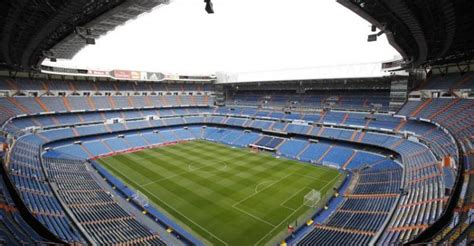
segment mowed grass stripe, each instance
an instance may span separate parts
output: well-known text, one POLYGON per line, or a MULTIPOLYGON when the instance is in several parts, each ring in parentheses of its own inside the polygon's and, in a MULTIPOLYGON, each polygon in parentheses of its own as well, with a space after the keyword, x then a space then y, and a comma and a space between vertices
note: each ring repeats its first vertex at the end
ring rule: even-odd
MULTIPOLYGON (((234 151, 229 154, 223 155, 224 157, 220 159, 220 164, 225 165, 229 168, 236 169, 240 169, 239 171, 247 170, 247 173, 241 172, 242 174, 252 173, 253 170, 259 171, 265 171, 263 165, 267 163, 263 163, 261 158, 257 155, 253 155, 247 152, 243 152, 242 155, 246 155, 246 158, 241 160, 232 158, 235 157, 239 157, 238 154, 236 155, 237 152, 234 151), (237 166, 233 166, 240 163, 243 165, 237 166), (233 153, 234 156, 229 159, 229 157, 233 153), (248 168, 248 165, 253 166, 251 169, 248 168), (230 159, 233 163, 228 163, 230 159), (253 164, 261 164, 259 165, 251 165, 253 164), (247 165, 242 164, 247 163, 247 165), (253 160, 250 162, 248 161, 253 160)), ((217 175, 217 173, 201 173, 201 171, 207 171, 205 170, 199 170, 198 172, 203 176, 207 176, 209 177, 217 175)), ((213 153, 212 155, 207 157, 211 158, 216 155, 218 155, 218 151, 213 150, 213 151, 208 153, 213 153)), ((272 156, 271 159, 268 163, 272 166, 278 165, 274 163, 274 159, 272 156)), ((199 155, 199 153, 193 152, 192 155, 199 155)), ((213 167, 213 163, 207 165, 213 167)), ((186 175, 193 175, 191 172, 186 175)), ((252 174, 247 176, 253 176, 252 174)), ((186 158, 186 156, 183 157, 186 158)))
MULTIPOLYGON (((105 158, 106 160, 111 159, 111 160, 115 159, 120 166, 119 168, 127 169, 127 173, 138 175, 132 179, 139 180, 142 182, 136 182, 142 185, 152 181, 176 174, 176 170, 180 170, 183 172, 189 171, 187 164, 201 161, 204 158, 212 157, 204 151, 197 153, 189 154, 195 147, 187 150, 183 149, 181 145, 175 145, 168 148, 163 148, 148 150, 132 153, 128 155, 119 155, 105 158), (149 157, 145 159, 141 159, 132 167, 128 167, 128 163, 133 162, 134 157, 143 155, 149 157), (184 159, 183 160, 177 151, 180 151, 184 159), (193 156, 197 156, 192 160, 188 158, 193 156), (159 155, 156 155, 158 149, 160 151, 159 155), (156 163, 160 163, 160 165, 155 165, 156 163), (136 172, 128 172, 134 170, 136 172)), ((187 143, 182 145, 185 146, 190 144, 187 143)), ((212 163, 208 164, 212 166, 212 163)))
POLYGON ((181 144, 126 154, 127 158, 108 157, 104 166, 109 167, 113 173, 132 186, 139 189, 154 202, 183 225, 216 245, 253 245, 258 242, 262 244, 268 241, 277 233, 285 229, 284 219, 291 220, 306 211, 306 207, 298 207, 298 200, 302 200, 302 187, 310 187, 320 189, 325 186, 327 191, 331 191, 332 185, 326 185, 338 175, 338 171, 282 159, 277 159, 267 154, 255 154, 243 149, 237 149, 210 142, 194 141, 181 144), (254 196, 237 207, 232 206, 249 196, 254 196), (280 183, 274 183, 288 175, 293 176, 280 183), (154 181, 159 180, 142 188, 139 184, 154 181), (189 162, 194 162, 193 166, 201 169, 188 168, 189 162), (120 170, 128 176, 120 175, 120 170), (275 187, 265 190, 270 185, 275 187), (140 177, 144 180, 133 180, 140 177), (279 205, 290 199, 286 204, 279 205), (306 178, 302 174, 313 178, 306 178), (276 229, 273 225, 280 225, 276 229))
MULTIPOLYGON (((230 164, 225 164, 234 167, 225 169, 221 171, 218 168, 217 172, 205 172, 201 173, 202 170, 195 172, 189 172, 180 176, 178 181, 173 184, 175 195, 180 193, 176 192, 179 185, 182 189, 186 189, 186 187, 192 187, 196 190, 195 194, 197 198, 191 201, 192 204, 196 204, 196 200, 207 201, 206 203, 197 204, 201 207, 206 206, 215 206, 216 204, 211 200, 207 200, 204 198, 209 196, 209 194, 214 193, 214 200, 217 194, 222 195, 219 198, 222 210, 230 206, 236 201, 229 199, 229 194, 234 194, 243 188, 247 188, 254 189, 255 185, 255 176, 250 176, 245 179, 240 178, 236 175, 233 180, 231 174, 236 173, 235 167, 243 168, 249 168, 243 165, 239 166, 235 164, 238 160, 230 164), (244 182, 251 185, 239 187, 244 182), (220 189, 210 189, 207 187, 220 187, 220 189), (226 185, 222 185, 222 181, 226 181, 226 185), (226 177, 230 177, 227 180, 226 177), (206 174, 208 175, 201 175, 206 174)), ((174 180, 166 180, 164 181, 159 181, 160 183, 165 182, 167 187, 174 180)), ((256 161, 258 161, 258 155, 247 155, 247 158, 253 158, 257 157, 256 161)), ((239 192, 243 195, 247 194, 247 192, 239 192)), ((248 163, 244 158, 241 162, 248 163)), ((156 185, 161 186, 161 183, 156 185)))
MULTIPOLYGON (((212 160, 212 155, 207 153, 218 153, 214 152, 205 152, 193 150, 187 150, 187 152, 181 151, 183 152, 171 151, 165 151, 166 154, 175 158, 180 159, 181 165, 182 175, 203 171, 204 172, 209 169, 217 168, 219 172, 219 170, 226 167, 226 163, 240 156, 243 154, 234 152, 230 154, 223 155, 224 157, 217 159, 213 161, 209 161, 205 164, 201 164, 204 162, 201 160, 212 160)), ((155 182, 162 182, 168 178, 155 180, 155 182)), ((176 172, 173 176, 167 177, 170 178, 177 176, 176 172)))

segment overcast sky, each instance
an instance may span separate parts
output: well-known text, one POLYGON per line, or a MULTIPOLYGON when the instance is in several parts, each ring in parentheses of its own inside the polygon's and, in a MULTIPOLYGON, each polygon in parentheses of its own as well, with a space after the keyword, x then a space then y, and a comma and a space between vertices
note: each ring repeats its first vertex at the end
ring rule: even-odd
POLYGON ((364 63, 391 60, 398 54, 387 42, 385 36, 379 37, 378 42, 367 43, 367 36, 370 32, 370 24, 333 0, 212 0, 216 14, 210 15, 205 13, 203 0, 173 0, 170 4, 155 9, 151 12, 129 22, 96 41, 96 45, 89 45, 76 55, 71 61, 45 62, 45 65, 61 66, 77 68, 112 69, 122 69, 171 73, 185 73, 198 74, 213 73, 217 71, 234 72, 243 72, 314 67, 329 65, 364 63))

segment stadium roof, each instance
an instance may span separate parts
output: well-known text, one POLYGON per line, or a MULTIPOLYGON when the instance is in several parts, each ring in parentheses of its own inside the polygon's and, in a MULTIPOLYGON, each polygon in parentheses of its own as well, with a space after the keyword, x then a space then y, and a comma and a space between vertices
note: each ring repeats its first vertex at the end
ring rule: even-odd
POLYGON ((0 1, 0 67, 12 68, 18 70, 31 70, 36 68, 45 57, 62 58, 71 58, 86 45, 86 40, 91 43, 100 36, 131 19, 167 1, 168 0, 109 0, 105 1, 89 0, 47 0, 43 1, 16 0, 12 1, 0 1))
POLYGON ((408 65, 415 67, 426 65, 439 65, 470 60, 474 58, 474 36, 472 32, 474 28, 474 0, 459 0, 455 1, 443 0, 336 0, 340 3, 353 11, 386 33, 390 43, 405 59, 408 65))
MULTIPOLYGON (((314 67, 308 68, 289 69, 236 73, 217 73, 218 83, 232 83, 249 82, 288 81, 315 80, 319 80, 323 79, 328 80, 351 79, 357 79, 378 78, 387 77, 393 75, 392 72, 382 69, 382 63, 376 63, 352 64, 314 67)), ((397 75, 407 75, 402 72, 398 72, 397 75)))

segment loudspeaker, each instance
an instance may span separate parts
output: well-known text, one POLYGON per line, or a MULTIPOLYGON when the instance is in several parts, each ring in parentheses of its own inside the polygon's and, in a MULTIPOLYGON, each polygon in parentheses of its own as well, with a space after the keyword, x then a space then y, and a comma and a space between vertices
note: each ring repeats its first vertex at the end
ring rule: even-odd
POLYGON ((214 12, 213 8, 213 4, 212 4, 211 0, 205 0, 206 4, 206 5, 205 9, 208 14, 213 14, 214 12))
POLYGON ((372 42, 377 41, 377 34, 370 34, 372 35, 368 35, 368 42, 372 42))
POLYGON ((91 45, 95 45, 95 39, 91 38, 86 38, 86 44, 91 45))

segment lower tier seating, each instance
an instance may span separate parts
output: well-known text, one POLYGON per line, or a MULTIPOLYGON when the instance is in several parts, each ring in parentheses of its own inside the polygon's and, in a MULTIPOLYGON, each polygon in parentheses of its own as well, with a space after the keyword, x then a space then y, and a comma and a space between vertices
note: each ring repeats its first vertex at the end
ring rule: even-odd
POLYGON ((42 159, 46 170, 51 181, 56 183, 58 187, 58 194, 72 212, 81 225, 97 244, 129 244, 152 245, 166 245, 156 234, 151 233, 149 230, 135 220, 134 217, 120 207, 107 192, 102 189, 93 178, 82 160, 78 160, 47 158, 42 159), (117 227, 120 223, 121 227, 117 227))
POLYGON ((400 194, 402 167, 388 168, 385 166, 378 167, 379 163, 369 167, 365 167, 361 170, 355 172, 355 185, 351 191, 346 192, 343 203, 339 207, 324 224, 316 224, 313 230, 306 235, 297 245, 368 245, 382 226, 390 217, 390 212, 396 205, 400 194))
POLYGON ((7 245, 17 245, 18 243, 24 245, 35 245, 46 244, 48 241, 36 233, 26 222, 22 217, 19 212, 12 199, 7 189, 2 177, 0 177, 0 244, 7 245))
MULTIPOLYGON (((473 211, 474 197, 473 193, 474 181, 473 173, 474 167, 473 163, 474 137, 474 100, 470 99, 450 98, 442 98, 440 99, 432 99, 412 100, 408 101, 398 113, 409 118, 423 118, 439 124, 448 130, 460 145, 460 158, 463 158, 465 172, 460 201, 456 204, 455 214, 451 221, 440 236, 436 238, 435 242, 440 243, 453 244, 457 237, 449 235, 458 234, 464 230, 463 226, 468 219, 467 213, 473 211), (453 232, 458 231, 458 233, 453 232)), ((410 234, 407 235, 406 230, 392 230, 393 232, 385 236, 386 242, 393 240, 393 237, 398 238, 411 238, 410 234)), ((435 187, 431 186, 426 189, 418 189, 418 192, 424 194, 433 192, 443 192, 435 187)), ((439 136, 434 136, 442 143, 440 148, 451 149, 450 144, 445 142, 446 138, 439 136)), ((440 211, 439 205, 426 208, 434 211, 440 211)), ((446 179, 450 180, 450 175, 445 172, 440 172, 439 175, 443 175, 446 179)), ((428 223, 425 223, 422 227, 416 228, 417 231, 424 229, 428 223)), ((434 217, 429 217, 425 221, 434 221, 434 217)), ((434 135, 427 131, 426 135, 434 135)), ((433 177, 437 180, 441 177, 433 177)), ((449 173, 453 169, 448 169, 449 173)), ((436 176, 433 172, 431 176, 436 176)), ((451 186, 448 182, 447 187, 451 186)))

